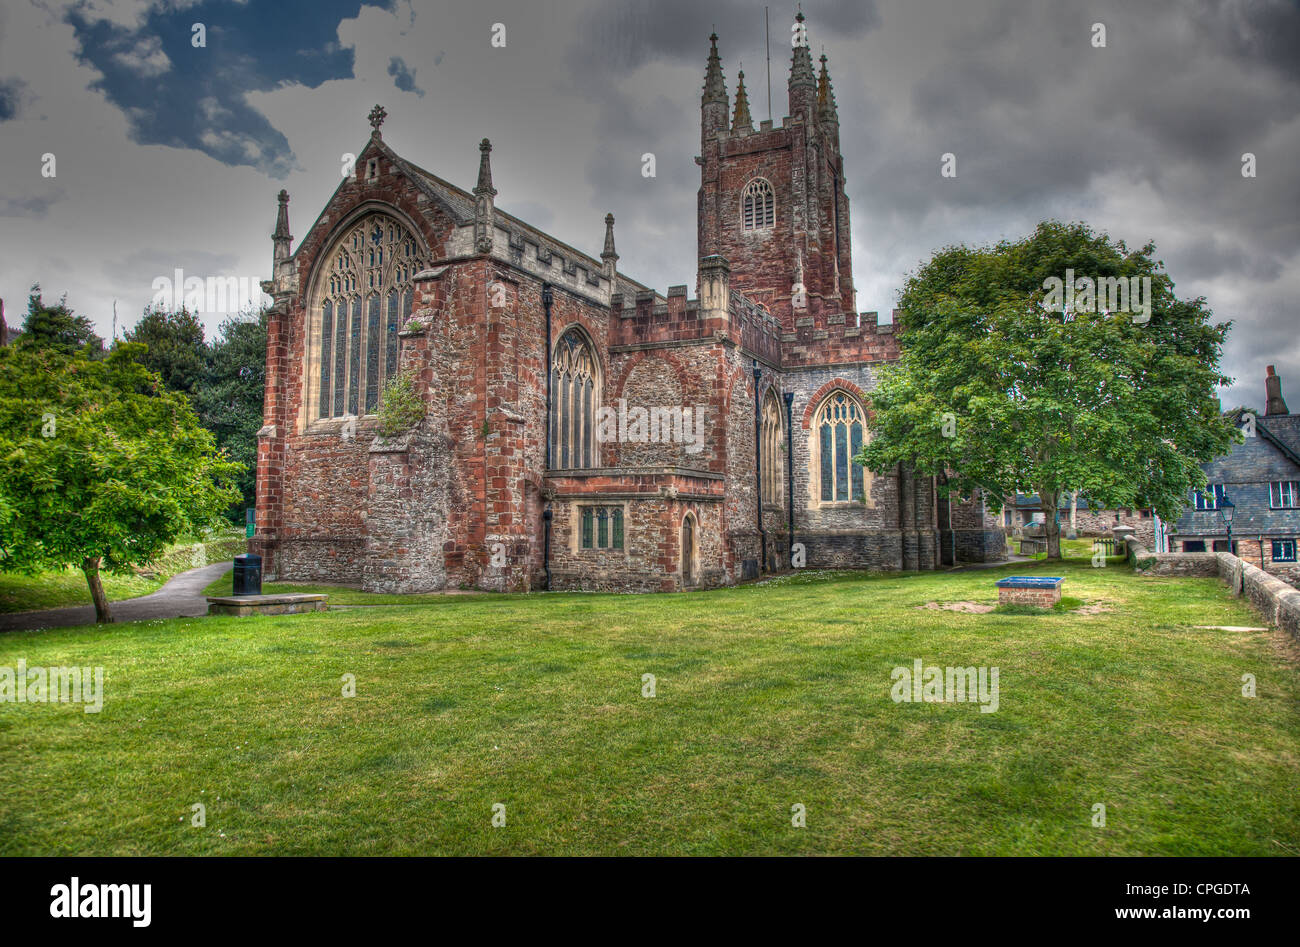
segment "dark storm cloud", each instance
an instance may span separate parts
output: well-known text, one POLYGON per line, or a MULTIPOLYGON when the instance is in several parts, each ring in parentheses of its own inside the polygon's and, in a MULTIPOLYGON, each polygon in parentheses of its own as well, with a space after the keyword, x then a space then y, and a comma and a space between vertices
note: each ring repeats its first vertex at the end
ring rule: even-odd
POLYGON ((1192 13, 1192 21, 1205 41, 1223 50, 1239 61, 1275 71, 1294 83, 1300 83, 1300 19, 1295 0, 1199 0, 1192 13))
POLYGON ((271 4, 235 4, 210 0, 178 9, 160 4, 150 9, 139 26, 129 28, 95 17, 84 3, 70 9, 65 19, 76 29, 79 61, 94 66, 103 76, 94 85, 128 116, 134 140, 141 144, 158 144, 197 149, 228 165, 250 165, 280 178, 297 164, 284 136, 244 100, 248 92, 273 89, 289 81, 313 88, 328 80, 352 75, 352 51, 340 48, 335 37, 340 19, 355 16, 365 0, 284 0, 271 4), (196 48, 192 42, 196 22, 206 28, 206 47, 196 48), (285 45, 290 39, 299 55, 285 55, 285 45))
POLYGON ((421 97, 425 96, 425 91, 417 86, 415 80, 415 71, 409 68, 405 61, 396 56, 389 59, 388 74, 394 78, 394 86, 401 91, 414 92, 421 97))
MULTIPOLYGON (((1091 0, 1087 4, 1018 0, 838 0, 804 3, 814 60, 824 45, 837 98, 851 212, 859 309, 889 310, 907 273, 942 246, 1025 236, 1042 219, 1082 220, 1135 247, 1154 239, 1181 296, 1205 296, 1219 320, 1234 320, 1223 367, 1241 383, 1225 400, 1256 399, 1266 359, 1300 392, 1300 352, 1294 299, 1300 291, 1300 55, 1300 5, 1290 0, 1091 0), (940 177, 941 154, 956 154, 958 178, 940 177), (1106 49, 1089 43, 1095 21, 1107 25, 1106 49), (1242 178, 1241 158, 1254 153, 1259 176, 1242 178)), ((65 20, 75 28, 76 55, 140 143, 163 143, 217 157, 229 187, 263 186, 262 173, 283 173, 316 153, 337 155, 340 135, 364 142, 366 110, 382 99, 392 114, 384 134, 415 161, 467 188, 474 182, 479 137, 492 137, 500 206, 589 252, 600 253, 605 211, 615 212, 620 270, 659 289, 694 279, 699 101, 711 31, 716 28, 728 93, 743 59, 755 121, 766 117, 763 4, 740 0, 498 0, 387 5, 391 19, 361 0, 226 3, 159 0, 136 26, 112 25, 77 3, 65 20), (509 48, 488 48, 490 25, 509 24, 509 48), (190 48, 191 23, 208 25, 208 50, 190 48), (641 176, 644 153, 656 155, 656 177, 641 176), (445 52, 448 64, 436 85, 428 76, 445 52)), ((87 94, 84 115, 56 114, 40 129, 25 97, 39 93, 43 110, 89 74, 69 61, 57 80, 38 78, 39 68, 4 67, 28 82, 13 127, 74 138, 101 101, 87 94)), ((259 261, 273 205, 253 227, 244 215, 203 232, 203 247, 259 261)), ((770 4, 773 119, 782 123, 789 63, 794 4, 770 4)), ((291 174, 295 213, 313 217, 335 179, 314 167, 291 174)), ((26 217, 43 212, 45 181, 7 182, 3 206, 26 217)), ((190 154, 142 150, 121 159, 177 175, 199 174, 190 154)), ((107 189, 87 184, 48 214, 53 221, 107 189)), ((97 203, 96 233, 117 234, 123 210, 97 203)), ((134 286, 165 260, 120 261, 134 286)), ((79 238, 86 220, 67 217, 55 243, 79 238)), ((9 137, 8 163, 28 161, 9 137)), ((143 226, 136 245, 160 245, 143 226)), ((27 268, 44 267, 48 254, 33 254, 27 268)), ((64 46, 48 55, 63 69, 64 46)))
POLYGON ((24 95, 26 85, 21 79, 15 78, 0 79, 0 122, 6 121, 15 118, 18 114, 24 95))
MULTIPOLYGON (((583 23, 568 57, 570 64, 583 73, 630 70, 654 61, 682 64, 698 62, 702 79, 710 32, 717 31, 722 56, 733 64, 748 54, 754 57, 750 64, 755 75, 763 49, 764 31, 763 5, 743 0, 716 0, 702 3, 691 0, 634 0, 630 3, 601 4, 583 23)), ((879 21, 874 0, 837 0, 825 3, 808 2, 803 8, 810 25, 815 22, 822 35, 848 39, 875 27, 879 21)), ((779 63, 789 62, 791 29, 798 4, 768 4, 774 77, 779 63)), ((728 74, 734 76, 734 64, 728 74)))
POLYGON ((62 199, 63 195, 61 191, 53 194, 22 197, 7 197, 0 195, 0 217, 19 217, 37 219, 44 218, 52 206, 62 199))

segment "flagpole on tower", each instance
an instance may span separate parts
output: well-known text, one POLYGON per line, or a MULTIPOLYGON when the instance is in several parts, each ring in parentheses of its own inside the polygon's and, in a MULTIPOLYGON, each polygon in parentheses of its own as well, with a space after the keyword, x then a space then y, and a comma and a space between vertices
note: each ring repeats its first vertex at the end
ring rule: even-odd
POLYGON ((769 119, 769 123, 772 119, 771 100, 770 48, 770 27, 768 11, 769 7, 765 6, 765 45, 767 65, 767 96, 769 119))

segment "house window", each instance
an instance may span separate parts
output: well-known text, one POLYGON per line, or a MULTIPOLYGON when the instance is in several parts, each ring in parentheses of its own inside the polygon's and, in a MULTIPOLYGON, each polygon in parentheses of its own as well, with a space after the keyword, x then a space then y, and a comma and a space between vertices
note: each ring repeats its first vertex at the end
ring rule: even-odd
POLYGON ((1274 509, 1283 509, 1300 508, 1300 481, 1280 481, 1270 483, 1270 506, 1274 509))
POLYGON ((376 413, 384 384, 396 374, 398 362, 398 329, 411 315, 414 298, 412 276, 424 267, 427 254, 404 225, 385 213, 373 213, 348 226, 322 258, 328 263, 317 278, 310 309, 315 321, 318 343, 308 372, 316 394, 307 401, 318 419, 376 413))
POLYGON ((770 389, 763 400, 761 427, 761 483, 762 503, 766 505, 779 505, 781 501, 782 467, 781 412, 775 392, 770 389))
POLYGON ((1182 551, 1186 553, 1202 553, 1206 551, 1205 540, 1187 540, 1182 543, 1182 551))
POLYGON ((580 512, 581 524, 581 549, 615 549, 620 550, 624 548, 623 527, 623 509, 619 507, 582 507, 580 512))
POLYGON ((590 468, 598 465, 599 454, 595 438, 595 413, 600 404, 599 380, 597 376, 597 363, 590 344, 581 330, 575 327, 564 333, 555 348, 552 363, 552 405, 551 410, 552 466, 561 469, 590 468))
POLYGON ((1293 539, 1285 540, 1271 540, 1271 557, 1274 562, 1297 562, 1297 542, 1293 539))
POLYGON ((743 230, 750 231, 772 228, 774 224, 774 194, 771 184, 760 177, 747 184, 743 192, 741 212, 743 230))
POLYGON ((1194 502, 1196 510, 1217 510, 1221 502, 1226 495, 1226 489, 1224 484, 1211 484, 1204 490, 1194 491, 1194 502))
POLYGON ((864 469, 852 461, 862 448, 864 433, 864 414, 856 401, 844 392, 836 392, 829 396, 819 410, 813 429, 820 479, 820 495, 822 502, 849 501, 864 501, 864 469))

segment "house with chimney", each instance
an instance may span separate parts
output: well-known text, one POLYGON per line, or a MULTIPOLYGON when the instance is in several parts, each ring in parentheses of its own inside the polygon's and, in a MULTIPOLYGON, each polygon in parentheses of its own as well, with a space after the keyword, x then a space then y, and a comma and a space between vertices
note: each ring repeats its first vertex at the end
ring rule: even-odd
POLYGON ((1193 493, 1183 514, 1172 527, 1157 537, 1157 551, 1184 552, 1231 551, 1246 562, 1278 575, 1300 578, 1297 543, 1300 538, 1300 413, 1291 413, 1283 396, 1281 379, 1270 364, 1265 380, 1265 412, 1259 417, 1248 411, 1234 412, 1233 419, 1243 433, 1243 442, 1204 466, 1208 481, 1206 488, 1193 493))

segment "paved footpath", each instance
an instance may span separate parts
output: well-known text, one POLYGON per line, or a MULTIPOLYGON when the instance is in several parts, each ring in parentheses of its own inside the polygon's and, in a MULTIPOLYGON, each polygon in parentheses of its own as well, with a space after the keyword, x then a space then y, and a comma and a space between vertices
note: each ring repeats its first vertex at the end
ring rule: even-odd
MULTIPOLYGON (((233 567, 232 560, 192 569, 174 576, 155 592, 145 596, 109 603, 114 622, 203 616, 208 611, 203 589, 233 567)), ((0 632, 86 625, 95 623, 94 605, 85 605, 6 614, 0 614, 0 632)))

